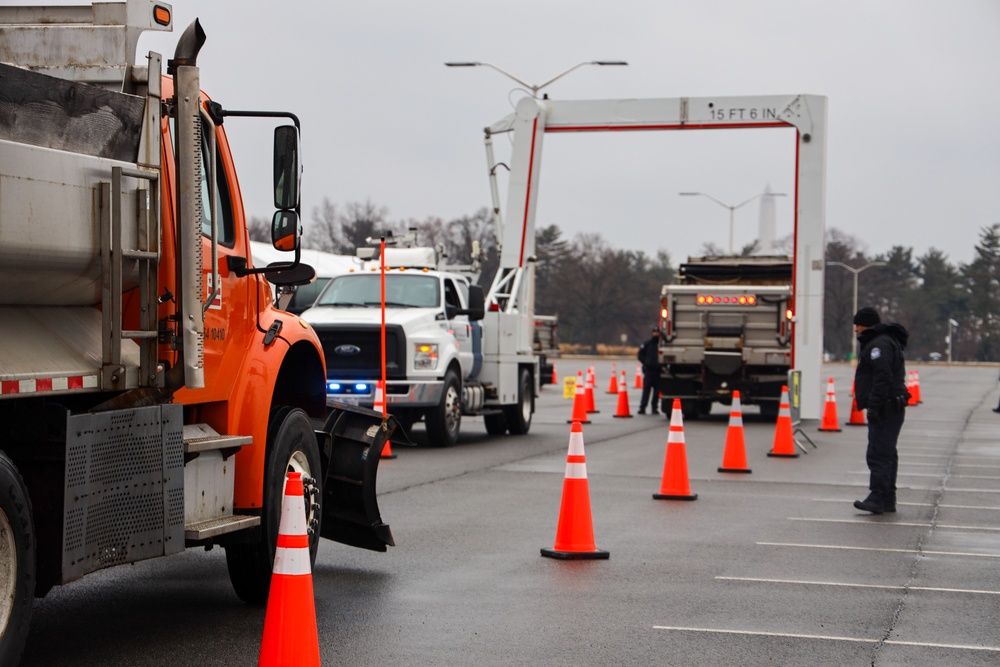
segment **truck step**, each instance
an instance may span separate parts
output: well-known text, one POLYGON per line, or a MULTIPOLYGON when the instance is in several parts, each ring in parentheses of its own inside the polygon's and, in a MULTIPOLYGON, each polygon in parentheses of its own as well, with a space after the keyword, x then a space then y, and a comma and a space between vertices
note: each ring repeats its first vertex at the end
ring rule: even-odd
POLYGON ((185 540, 194 542, 210 539, 223 534, 234 532, 260 525, 260 516, 233 515, 230 516, 207 520, 191 524, 185 526, 185 540))
POLYGON ((207 424, 192 424, 183 426, 184 454, 195 454, 206 451, 231 449, 235 452, 241 447, 252 443, 253 439, 249 436, 224 436, 219 434, 207 424))

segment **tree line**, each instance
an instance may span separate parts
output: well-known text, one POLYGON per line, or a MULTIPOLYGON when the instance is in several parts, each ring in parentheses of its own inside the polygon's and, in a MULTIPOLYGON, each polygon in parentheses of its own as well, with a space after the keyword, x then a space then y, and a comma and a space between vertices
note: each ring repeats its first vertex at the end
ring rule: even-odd
MULTIPOLYGON (((858 306, 870 305, 878 309, 884 321, 901 322, 910 332, 907 358, 917 360, 948 357, 948 338, 951 334, 951 358, 957 361, 1000 362, 1000 222, 981 229, 972 262, 954 265, 936 248, 916 257, 912 248, 897 245, 884 252, 871 254, 860 240, 833 228, 827 230, 824 306, 824 338, 826 351, 832 359, 847 359, 853 350, 854 271, 858 271, 858 306)), ((660 288, 675 279, 676 269, 668 250, 626 250, 612 247, 600 234, 579 234, 568 240, 556 224, 536 229, 535 314, 558 314, 560 341, 595 350, 600 345, 635 345, 648 337, 651 326, 658 322, 660 288)), ((452 264, 469 264, 474 240, 485 253, 481 283, 488 289, 498 265, 498 244, 492 213, 486 208, 456 219, 390 220, 387 209, 366 201, 338 206, 326 199, 314 209, 304 233, 303 246, 337 254, 352 254, 370 238, 416 230, 418 243, 437 247, 452 264)), ((252 239, 269 240, 269 221, 255 218, 250 221, 252 239)), ((706 242, 700 254, 721 256, 723 249, 706 242)), ((791 254, 791 237, 778 241, 779 250, 791 254)), ((740 248, 739 255, 755 254, 756 243, 740 248)))

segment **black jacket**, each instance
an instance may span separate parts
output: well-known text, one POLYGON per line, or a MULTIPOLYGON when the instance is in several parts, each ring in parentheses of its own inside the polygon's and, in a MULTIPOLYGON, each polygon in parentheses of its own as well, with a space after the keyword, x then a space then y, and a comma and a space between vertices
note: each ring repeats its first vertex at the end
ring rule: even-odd
POLYGON ((649 340, 645 341, 639 348, 637 358, 641 363, 645 372, 650 372, 658 368, 659 363, 658 352, 659 336, 651 336, 649 340))
POLYGON ((888 410, 902 410, 910 396, 906 387, 906 376, 904 353, 908 338, 908 332, 902 325, 895 323, 882 323, 866 329, 858 338, 861 348, 855 378, 855 398, 859 411, 867 408, 869 415, 883 415, 888 410))

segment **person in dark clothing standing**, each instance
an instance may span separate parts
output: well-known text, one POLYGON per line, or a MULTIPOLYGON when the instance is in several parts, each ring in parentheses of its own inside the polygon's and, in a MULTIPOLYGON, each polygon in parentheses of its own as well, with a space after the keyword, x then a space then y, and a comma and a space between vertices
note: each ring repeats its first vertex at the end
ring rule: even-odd
POLYGON ((867 409, 868 432, 867 463, 870 470, 870 492, 866 500, 853 502, 856 508, 875 514, 896 511, 896 482, 898 463, 897 441, 905 418, 905 408, 910 396, 907 390, 904 352, 908 338, 908 331, 898 323, 883 324, 876 310, 865 306, 854 315, 853 324, 861 348, 855 378, 855 399, 859 410, 867 409))
POLYGON ((643 385, 638 414, 644 414, 648 402, 651 408, 651 414, 659 414, 660 380, 660 371, 658 357, 658 346, 660 331, 659 327, 653 327, 651 338, 641 345, 638 352, 638 359, 641 363, 643 375, 643 385))

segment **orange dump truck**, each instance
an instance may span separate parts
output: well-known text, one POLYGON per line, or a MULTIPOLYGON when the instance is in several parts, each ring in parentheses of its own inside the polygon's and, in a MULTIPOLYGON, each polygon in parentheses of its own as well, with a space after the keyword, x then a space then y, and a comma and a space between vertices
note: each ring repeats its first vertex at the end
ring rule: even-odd
POLYGON ((396 422, 364 408, 326 404, 324 352, 313 329, 298 318, 275 308, 269 284, 307 283, 315 273, 300 261, 299 128, 293 113, 232 111, 200 93, 197 56, 206 36, 196 20, 181 36, 163 77, 160 54, 151 53, 136 63, 135 48, 141 31, 172 29, 171 7, 162 1, 132 0, 77 7, 0 7, 0 289, 0 665, 15 665, 24 647, 34 598, 101 568, 177 553, 190 546, 223 546, 232 585, 243 600, 259 603, 267 599, 286 472, 301 471, 307 480, 307 515, 313 559, 321 536, 380 552, 394 542, 380 516, 374 492, 378 460, 396 422), (254 267, 238 181, 223 122, 248 117, 271 118, 275 139, 273 245, 292 252, 285 263, 254 267))

